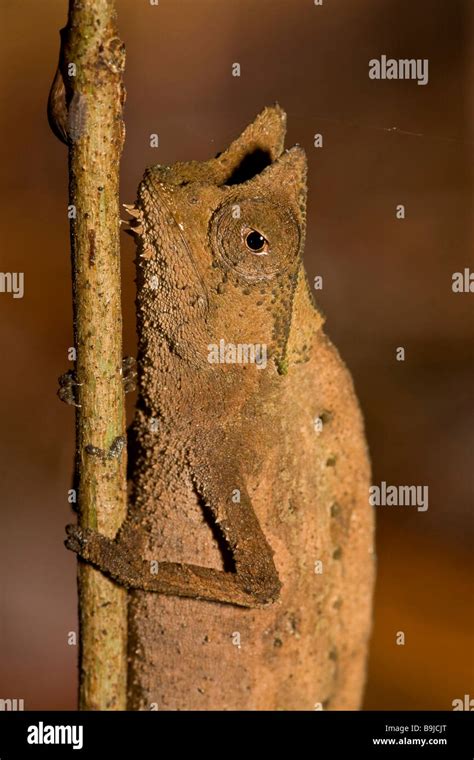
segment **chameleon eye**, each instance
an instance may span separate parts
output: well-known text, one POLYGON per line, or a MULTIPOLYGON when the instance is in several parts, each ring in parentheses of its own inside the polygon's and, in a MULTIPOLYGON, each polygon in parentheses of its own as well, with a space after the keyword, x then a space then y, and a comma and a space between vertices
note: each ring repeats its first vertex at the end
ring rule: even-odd
POLYGON ((290 207, 273 199, 260 197, 237 198, 237 197, 217 208, 210 221, 209 234, 213 254, 218 264, 248 282, 256 282, 269 280, 291 269, 296 269, 300 262, 299 256, 301 241, 300 229, 290 207))
POLYGON ((269 251, 268 246, 268 242, 264 236, 256 230, 247 228, 243 230, 244 232, 245 243, 247 247, 253 254, 260 255, 267 255, 269 251))

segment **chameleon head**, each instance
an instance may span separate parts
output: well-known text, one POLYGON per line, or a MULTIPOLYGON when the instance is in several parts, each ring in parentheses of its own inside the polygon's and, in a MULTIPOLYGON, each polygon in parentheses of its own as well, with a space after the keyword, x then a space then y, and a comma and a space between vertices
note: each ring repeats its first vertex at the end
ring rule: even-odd
POLYGON ((138 233, 138 301, 166 341, 179 355, 209 361, 209 346, 218 346, 220 359, 228 346, 247 346, 249 351, 261 351, 257 367, 279 369, 284 365, 294 294, 302 263, 301 255, 305 233, 306 161, 304 152, 298 145, 287 151, 283 149, 286 121, 285 114, 279 106, 264 109, 225 152, 208 161, 179 163, 169 167, 157 165, 147 170, 140 186, 136 208, 131 210, 138 233))

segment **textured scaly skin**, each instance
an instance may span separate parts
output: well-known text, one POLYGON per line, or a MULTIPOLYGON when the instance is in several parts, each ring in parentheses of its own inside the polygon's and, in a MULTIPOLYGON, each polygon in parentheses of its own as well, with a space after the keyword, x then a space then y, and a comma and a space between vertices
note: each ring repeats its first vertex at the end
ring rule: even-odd
MULTIPOLYGON (((129 592, 129 708, 134 709, 318 709, 358 709, 364 684, 374 574, 373 517, 368 501, 370 470, 362 420, 349 373, 322 329, 323 319, 312 302, 301 261, 305 218, 305 156, 299 148, 282 154, 285 116, 277 106, 266 110, 218 160, 149 169, 141 186, 137 204, 138 268, 139 399, 133 433, 135 438, 134 489, 129 519, 123 533, 136 553, 150 561, 175 561, 233 571, 233 554, 224 539, 225 515, 216 523, 210 507, 217 491, 238 515, 239 505, 231 500, 235 489, 245 489, 273 556, 281 587, 275 602, 256 608, 136 590, 129 592), (215 216, 224 204, 243 205, 246 199, 251 203, 271 203, 270 212, 258 209, 259 226, 279 240, 282 269, 268 279, 255 280, 251 262, 229 267, 229 246, 238 244, 230 217, 219 225, 215 216), (222 339, 235 344, 266 343, 270 354, 266 368, 235 364, 212 365, 207 360, 208 346, 222 339), (244 157, 256 150, 267 152, 272 164, 248 181, 227 185, 226 181, 244 157), (314 424, 318 416, 323 422, 322 431, 314 424), (288 211, 297 226, 288 225, 288 211)), ((255 223, 242 217, 237 224, 255 223)))

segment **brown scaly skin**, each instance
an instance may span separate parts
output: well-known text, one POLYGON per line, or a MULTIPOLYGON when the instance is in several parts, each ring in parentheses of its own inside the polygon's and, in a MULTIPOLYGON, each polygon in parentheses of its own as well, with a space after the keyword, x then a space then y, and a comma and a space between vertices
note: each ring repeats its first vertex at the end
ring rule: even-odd
POLYGON ((137 277, 139 398, 133 430, 133 492, 128 518, 115 541, 70 527, 68 546, 131 590, 129 608, 129 708, 134 709, 351 709, 359 708, 364 681, 374 573, 372 512, 368 504, 370 470, 362 422, 350 375, 322 329, 323 318, 312 302, 302 263, 305 224, 306 158, 299 147, 283 152, 285 115, 278 106, 265 109, 234 143, 215 160, 149 168, 140 187, 136 207, 129 207, 138 241, 137 277), (208 362, 209 344, 266 344, 267 367, 241 363, 217 364, 208 362), (259 256, 246 244, 253 229, 267 240, 259 256))

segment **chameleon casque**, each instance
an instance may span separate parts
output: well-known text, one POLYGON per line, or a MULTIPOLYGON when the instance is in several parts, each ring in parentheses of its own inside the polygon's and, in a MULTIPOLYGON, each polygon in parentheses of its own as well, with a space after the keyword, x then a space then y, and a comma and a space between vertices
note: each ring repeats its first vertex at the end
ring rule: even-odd
POLYGON ((370 471, 362 419, 348 370, 322 329, 324 319, 314 304, 301 260, 305 235, 306 157, 300 146, 284 151, 285 115, 279 105, 265 109, 225 151, 210 161, 151 167, 145 173, 135 206, 128 206, 137 243, 138 402, 131 432, 132 493, 127 518, 115 540, 70 525, 67 546, 129 590, 129 709, 241 709, 274 710, 357 709, 360 705, 365 673, 374 574, 373 515, 368 502, 370 471), (238 361, 229 346, 265 346, 266 362, 238 361), (224 362, 210 362, 210 348, 225 341, 224 362))

